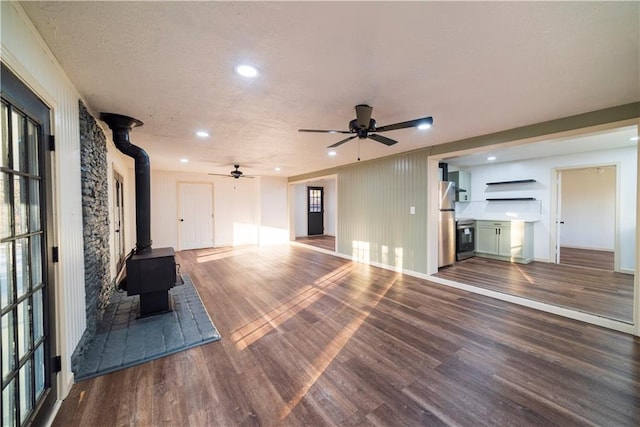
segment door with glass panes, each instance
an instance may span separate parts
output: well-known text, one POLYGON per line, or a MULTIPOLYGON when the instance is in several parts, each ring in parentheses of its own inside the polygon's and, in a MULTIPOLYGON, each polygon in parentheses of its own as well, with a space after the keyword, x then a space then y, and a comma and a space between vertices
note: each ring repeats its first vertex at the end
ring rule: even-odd
POLYGON ((324 225, 323 220, 324 216, 323 187, 307 187, 308 191, 308 235, 311 236, 324 234, 324 225))
POLYGON ((49 109, 2 64, 1 141, 0 146, 0 323, 2 344, 1 348, 2 426, 20 426, 36 421, 49 411, 55 399, 55 376, 52 355, 53 298, 47 253, 47 221, 51 219, 46 210, 48 174, 45 158, 48 154, 44 142, 49 132, 49 109))

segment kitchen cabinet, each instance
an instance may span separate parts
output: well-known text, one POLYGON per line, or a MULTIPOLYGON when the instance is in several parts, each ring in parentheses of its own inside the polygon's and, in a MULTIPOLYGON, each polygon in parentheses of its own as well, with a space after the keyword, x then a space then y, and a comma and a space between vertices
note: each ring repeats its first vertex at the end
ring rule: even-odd
POLYGON ((471 175, 469 172, 461 171, 457 171, 453 172, 448 172, 448 180, 454 182, 456 187, 456 201, 465 202, 471 201, 471 175))
POLYGON ((533 259, 533 223, 528 221, 493 221, 477 220, 476 225, 477 235, 476 256, 491 258, 520 263, 530 263, 533 259))

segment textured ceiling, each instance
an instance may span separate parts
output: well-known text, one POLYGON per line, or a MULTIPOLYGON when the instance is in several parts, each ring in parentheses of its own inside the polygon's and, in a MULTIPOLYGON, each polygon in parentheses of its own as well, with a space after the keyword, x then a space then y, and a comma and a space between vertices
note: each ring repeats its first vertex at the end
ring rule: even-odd
POLYGON ((132 141, 148 150, 154 168, 226 173, 238 162, 246 174, 290 176, 355 162, 358 139, 339 147, 337 157, 327 157, 326 146, 343 138, 339 135, 298 133, 299 128, 346 129, 356 104, 367 103, 374 107, 373 117, 382 125, 432 115, 435 123, 431 130, 403 129, 383 134, 401 142, 390 148, 369 139, 360 142, 360 157, 369 159, 640 100, 640 2, 254 2, 21 2, 23 7, 94 114, 104 110, 136 117, 146 124, 132 133, 132 141), (260 69, 260 78, 246 81, 232 71, 238 63, 252 63, 260 69), (201 128, 210 131, 210 138, 199 139, 193 133, 201 128), (191 159, 187 166, 179 162, 181 156, 191 159))

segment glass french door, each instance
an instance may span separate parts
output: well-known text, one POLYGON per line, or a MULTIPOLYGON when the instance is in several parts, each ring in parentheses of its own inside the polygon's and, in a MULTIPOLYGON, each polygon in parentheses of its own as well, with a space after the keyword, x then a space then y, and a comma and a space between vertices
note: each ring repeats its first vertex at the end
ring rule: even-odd
POLYGON ((52 388, 51 361, 51 337, 49 331, 49 311, 50 291, 47 284, 46 215, 45 200, 44 133, 43 124, 25 110, 19 107, 5 86, 7 75, 3 66, 2 86, 0 160, 0 267, 1 389, 2 426, 20 426, 34 420, 37 410, 42 408, 52 388))

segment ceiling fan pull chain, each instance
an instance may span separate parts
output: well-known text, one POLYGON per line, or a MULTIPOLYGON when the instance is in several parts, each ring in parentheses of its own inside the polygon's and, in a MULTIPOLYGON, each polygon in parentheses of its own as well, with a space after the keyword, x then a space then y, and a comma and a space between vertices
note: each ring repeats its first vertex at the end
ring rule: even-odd
POLYGON ((360 138, 358 138, 358 143, 357 152, 358 150, 357 154, 358 156, 357 161, 360 161, 360 138))

